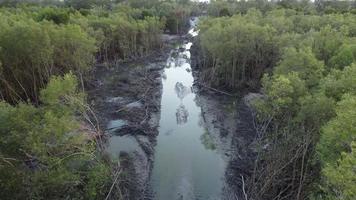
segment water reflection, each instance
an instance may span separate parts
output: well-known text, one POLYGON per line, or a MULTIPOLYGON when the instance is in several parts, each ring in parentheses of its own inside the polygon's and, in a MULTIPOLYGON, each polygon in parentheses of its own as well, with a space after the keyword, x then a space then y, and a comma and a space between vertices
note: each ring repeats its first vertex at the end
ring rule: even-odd
POLYGON ((185 106, 183 105, 183 101, 182 101, 187 95, 191 93, 191 89, 183 85, 183 83, 179 82, 177 82, 175 86, 175 91, 177 95, 177 97, 181 100, 181 104, 179 106, 176 111, 176 118, 177 124, 181 125, 187 123, 188 119, 189 113, 185 106))
POLYGON ((187 95, 191 93, 191 89, 185 86, 180 82, 177 82, 175 86, 175 91, 179 99, 180 98, 182 101, 183 99, 183 98, 187 96, 187 95))
POLYGON ((106 129, 111 133, 115 132, 115 130, 117 130, 121 128, 128 123, 124 120, 118 119, 116 120, 111 120, 108 124, 106 129))
POLYGON ((216 148, 215 144, 208 131, 206 130, 204 134, 201 135, 200 139, 205 148, 209 150, 215 150, 216 148))
POLYGON ((191 29, 188 33, 193 37, 195 37, 199 34, 199 30, 191 29))
POLYGON ((111 158, 115 160, 119 158, 120 154, 120 153, 124 152, 129 153, 139 150, 140 148, 139 144, 135 138, 131 136, 127 135, 123 136, 113 136, 109 138, 108 146, 106 151, 108 152, 111 157, 111 158))
POLYGON ((193 44, 190 42, 187 43, 183 45, 179 48, 172 50, 170 54, 171 54, 167 61, 167 63, 166 68, 177 67, 181 67, 190 68, 190 62, 191 54, 189 50, 193 44))
MULTIPOLYGON (((185 42, 177 48, 171 51, 171 55, 167 61, 167 66, 164 71, 162 100, 161 101, 161 116, 159 132, 155 149, 155 157, 151 180, 156 200, 214 200, 221 199, 220 196, 223 185, 223 177, 226 165, 221 156, 215 149, 214 141, 209 133, 201 126, 204 121, 202 119, 200 106, 196 104, 196 95, 192 90, 194 79, 191 72, 190 50, 193 44, 190 42, 185 42)), ((197 20, 192 20, 191 25, 195 24, 197 20)), ((197 31, 193 30, 189 33, 197 33, 197 31)))
POLYGON ((176 114, 176 118, 177 124, 181 125, 187 123, 189 114, 188 110, 187 110, 183 104, 181 104, 177 109, 176 114))

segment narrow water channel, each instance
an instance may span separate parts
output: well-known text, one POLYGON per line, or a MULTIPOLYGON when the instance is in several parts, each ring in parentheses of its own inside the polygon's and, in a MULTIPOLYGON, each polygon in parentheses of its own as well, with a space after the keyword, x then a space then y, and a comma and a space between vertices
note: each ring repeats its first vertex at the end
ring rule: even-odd
MULTIPOLYGON (((153 170, 151 180, 152 187, 155 194, 155 199, 162 200, 202 200, 221 199, 220 194, 222 190, 224 172, 226 167, 221 155, 215 150, 214 145, 209 138, 211 137, 203 125, 201 113, 201 109, 197 104, 197 96, 193 90, 193 85, 194 79, 191 71, 190 58, 190 49, 193 44, 188 40, 172 51, 165 67, 163 79, 163 91, 161 103, 161 115, 159 133, 155 150, 155 157, 153 170)), ((192 29, 189 34, 196 36, 197 32, 192 29)), ((194 25, 194 19, 191 23, 194 25)))

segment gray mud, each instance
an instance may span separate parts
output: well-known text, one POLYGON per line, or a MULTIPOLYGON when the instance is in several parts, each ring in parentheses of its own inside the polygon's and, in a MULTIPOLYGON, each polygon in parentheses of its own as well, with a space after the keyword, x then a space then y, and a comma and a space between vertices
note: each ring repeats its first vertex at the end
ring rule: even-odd
MULTIPOLYGON (((191 38, 181 38, 165 35, 163 48, 148 57, 125 63, 108 67, 102 66, 97 66, 94 73, 95 79, 88 93, 90 102, 107 136, 107 152, 112 160, 120 159, 125 172, 124 187, 125 199, 154 199, 154 195, 150 186, 150 181, 153 165, 156 140, 158 133, 160 119, 162 91, 162 79, 165 78, 163 72, 168 57, 175 44, 191 38)), ((225 174, 223 178, 222 200, 243 199, 242 177, 246 178, 251 174, 254 155, 252 148, 252 143, 255 136, 252 113, 244 98, 225 95, 202 87, 204 83, 199 80, 200 69, 197 61, 198 55, 195 48, 198 45, 193 45, 192 52, 192 72, 195 80, 194 89, 197 104, 201 109, 201 116, 202 124, 210 135, 202 135, 201 139, 206 147, 218 151, 226 163, 225 174)), ((177 83, 176 88, 181 95, 185 95, 185 88, 177 83)), ((182 108, 182 114, 179 116, 185 116, 182 108)))
POLYGON ((256 135, 256 132, 254 128, 254 122, 252 109, 250 103, 256 96, 244 91, 239 94, 233 95, 224 94, 225 91, 221 92, 215 91, 215 88, 203 87, 205 86, 210 86, 202 80, 199 75, 200 75, 202 70, 199 64, 199 46, 195 45, 192 49, 192 68, 195 81, 195 86, 199 99, 199 103, 201 108, 205 126, 208 131, 213 138, 215 146, 224 156, 224 158, 227 163, 224 180, 223 195, 222 199, 226 200, 245 199, 243 188, 251 174, 253 170, 253 162, 256 155, 254 143, 256 135))
POLYGON ((255 136, 255 132, 253 124, 253 119, 251 110, 244 98, 227 96, 196 86, 197 88, 199 100, 199 105, 202 110, 202 117, 204 121, 204 125, 209 133, 215 148, 220 152, 227 164, 226 166, 224 180, 224 185, 222 189, 222 199, 227 200, 244 199, 242 187, 243 187, 242 177, 246 181, 253 169, 253 158, 255 157, 253 149, 253 143, 255 136))
POLYGON ((119 159, 124 171, 123 186, 124 199, 143 199, 151 194, 147 186, 152 166, 155 139, 158 133, 158 128, 160 117, 160 107, 162 88, 162 71, 166 64, 166 60, 170 50, 181 38, 174 36, 162 35, 163 47, 147 57, 124 63, 120 63, 107 66, 103 65, 99 65, 95 67, 94 76, 94 80, 89 87, 88 96, 89 101, 96 114, 102 129, 106 137, 106 153, 114 163, 119 159))

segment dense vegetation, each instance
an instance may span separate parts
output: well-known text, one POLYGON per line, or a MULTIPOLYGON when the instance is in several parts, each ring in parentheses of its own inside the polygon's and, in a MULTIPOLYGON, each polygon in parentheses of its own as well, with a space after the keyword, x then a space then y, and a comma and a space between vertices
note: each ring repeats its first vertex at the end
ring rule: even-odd
POLYGON ((199 40, 201 52, 199 65, 202 70, 202 78, 206 83, 222 90, 233 92, 248 88, 252 91, 260 91, 264 96, 254 101, 256 125, 258 136, 254 144, 258 151, 254 169, 250 174, 248 186, 248 197, 254 199, 356 199, 356 182, 355 161, 356 111, 355 107, 356 93, 356 21, 354 2, 317 2, 313 4, 303 1, 283 1, 276 3, 261 1, 235 2, 217 1, 209 5, 207 18, 200 23, 200 35, 199 40))
POLYGON ((84 122, 76 113, 87 113, 85 106, 83 94, 77 91, 77 82, 74 74, 68 74, 63 77, 53 77, 45 89, 41 90, 40 94, 41 106, 35 107, 30 104, 22 103, 12 106, 4 102, 0 102, 0 153, 0 189, 0 194, 3 199, 93 199, 103 197, 110 182, 110 169, 95 151, 97 143, 93 139, 94 135, 89 133, 84 122))
POLYGON ((44 87, 51 75, 60 75, 72 71, 81 78, 89 71, 94 62, 96 56, 98 61, 121 60, 145 56, 153 49, 159 46, 159 34, 162 29, 162 22, 156 17, 146 17, 142 19, 135 19, 133 16, 140 11, 127 7, 119 6, 117 12, 109 13, 98 11, 84 16, 79 12, 71 9, 27 7, 23 8, 3 9, 1 13, 0 36, 0 44, 1 48, 0 55, 2 65, 1 72, 1 96, 5 99, 12 102, 29 99, 38 103, 39 89, 44 87))
POLYGON ((85 84, 90 78, 90 73, 96 63, 113 63, 147 56, 161 46, 160 34, 164 32, 173 33, 184 33, 188 17, 193 13, 201 13, 200 7, 206 8, 207 14, 199 25, 200 32, 199 41, 201 78, 212 87, 233 93, 241 90, 259 92, 264 95, 253 102, 257 136, 253 146, 257 151, 254 167, 246 184, 248 199, 339 199, 350 200, 356 198, 356 154, 356 20, 355 1, 317 1, 313 4, 308 1, 284 0, 272 3, 264 0, 244 1, 213 1, 207 6, 198 7, 185 0, 176 1, 142 0, 67 0, 63 1, 49 0, 15 1, 0 1, 0 199, 105 199, 115 176, 113 172, 114 164, 104 159, 100 147, 100 131, 85 100, 85 84))
POLYGON ((87 74, 95 62, 107 62, 125 60, 146 56, 153 50, 160 47, 160 33, 166 30, 172 33, 178 33, 184 31, 190 14, 190 5, 171 2, 150 1, 149 5, 143 1, 129 1, 129 3, 119 4, 108 3, 103 6, 91 7, 97 5, 96 1, 66 1, 61 7, 42 7, 29 5, 25 6, 21 4, 10 8, 1 8, 0 16, 2 20, 0 22, 0 60, 2 64, 0 70, 0 93, 2 98, 12 103, 16 103, 20 100, 30 100, 39 105, 39 90, 44 87, 52 75, 62 75, 71 71, 80 78, 82 87, 87 74))
POLYGON ((0 1, 0 152, 0 199, 104 199, 109 195, 118 199, 122 197, 118 190, 109 192, 111 185, 117 177, 116 171, 117 164, 105 158, 101 150, 101 132, 93 114, 86 102, 85 85, 90 80, 93 67, 96 63, 115 63, 146 56, 161 47, 160 34, 165 31, 172 33, 180 33, 185 29, 190 10, 187 2, 135 1, 90 1, 84 0, 50 1, 0 1))

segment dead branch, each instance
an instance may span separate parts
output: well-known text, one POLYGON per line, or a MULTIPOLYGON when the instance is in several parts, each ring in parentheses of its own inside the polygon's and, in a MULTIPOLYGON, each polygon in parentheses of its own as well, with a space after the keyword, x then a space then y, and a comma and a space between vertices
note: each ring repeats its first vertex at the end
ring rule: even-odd
POLYGON ((114 181, 111 186, 109 191, 105 199, 106 200, 108 200, 115 185, 116 185, 116 181, 117 182, 120 175, 122 171, 121 167, 120 166, 120 162, 118 162, 118 169, 116 173, 115 172, 115 177, 114 181))
POLYGON ((9 161, 17 161, 17 159, 11 158, 6 158, 2 156, 0 158, 1 160, 9 165, 11 165, 13 167, 15 166, 9 161))
POLYGON ((121 112, 121 111, 126 109, 127 105, 140 102, 141 101, 145 99, 146 97, 146 95, 151 88, 148 88, 143 95, 142 98, 139 99, 139 100, 125 104, 126 105, 122 106, 123 107, 115 111, 116 112, 121 112))
POLYGON ((245 189, 245 185, 244 176, 243 175, 239 175, 241 176, 242 184, 242 188, 245 199, 245 200, 249 200, 248 199, 245 189))
POLYGON ((200 83, 197 84, 203 87, 211 90, 222 94, 230 96, 235 96, 232 94, 228 93, 224 91, 219 90, 211 87, 209 87, 200 83))

